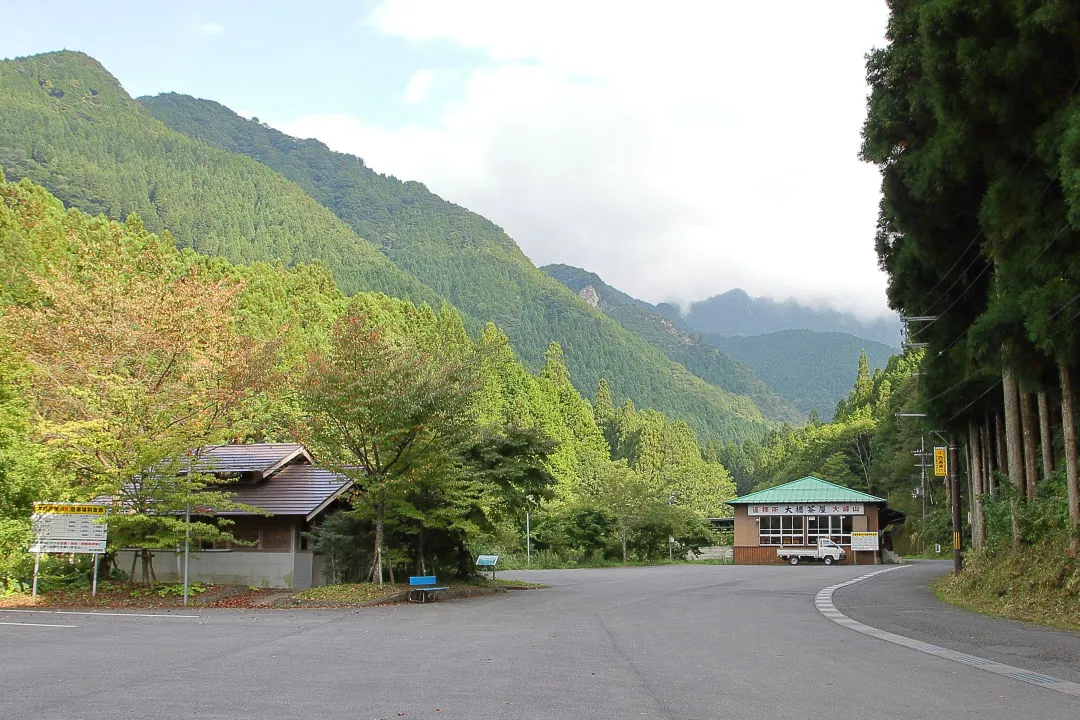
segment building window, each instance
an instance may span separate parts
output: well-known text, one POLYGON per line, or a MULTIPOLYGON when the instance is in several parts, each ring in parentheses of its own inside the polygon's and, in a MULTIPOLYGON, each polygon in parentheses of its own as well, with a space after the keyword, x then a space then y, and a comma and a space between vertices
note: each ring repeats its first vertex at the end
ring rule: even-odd
POLYGON ((804 545, 804 525, 802 516, 761 516, 759 530, 759 545, 804 545))
POLYGON ((812 545, 816 545, 818 538, 827 538, 841 545, 851 545, 852 516, 836 516, 820 515, 807 517, 807 542, 812 545))

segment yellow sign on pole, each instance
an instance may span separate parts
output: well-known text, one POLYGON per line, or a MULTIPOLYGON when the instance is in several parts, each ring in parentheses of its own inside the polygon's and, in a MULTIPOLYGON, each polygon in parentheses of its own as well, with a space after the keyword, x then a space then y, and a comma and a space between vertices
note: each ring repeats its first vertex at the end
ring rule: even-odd
POLYGON ((943 447, 934 447, 934 474, 938 477, 944 477, 948 475, 947 468, 947 448, 943 447))
POLYGON ((86 503, 59 503, 35 502, 33 507, 36 514, 65 514, 88 515, 98 515, 105 516, 107 508, 103 505, 86 503))

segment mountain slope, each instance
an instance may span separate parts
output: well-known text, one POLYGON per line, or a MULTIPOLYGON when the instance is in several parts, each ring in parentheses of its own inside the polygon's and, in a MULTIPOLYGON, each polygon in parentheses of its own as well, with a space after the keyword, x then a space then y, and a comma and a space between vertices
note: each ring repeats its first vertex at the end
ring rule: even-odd
POLYGON ((885 368, 890 357, 898 352, 893 347, 845 333, 835 332, 824 333, 807 330, 788 330, 747 337, 726 337, 715 335, 703 335, 704 339, 746 364, 762 379, 803 413, 816 409, 824 421, 832 419, 837 402, 847 396, 854 384, 860 351, 865 351, 871 370, 885 368))
POLYGON ((278 260, 288 265, 319 260, 328 266, 344 291, 375 290, 421 302, 442 304, 438 295, 398 267, 292 183, 247 158, 213 148, 168 129, 125 93, 118 81, 96 61, 83 54, 66 51, 0 62, 0 168, 10 180, 26 177, 42 185, 70 207, 121 219, 135 212, 152 232, 170 231, 178 245, 237 262, 278 260))
POLYGON ((853 315, 829 309, 818 309, 805 306, 792 299, 781 302, 768 298, 753 298, 740 288, 692 304, 688 312, 680 318, 687 328, 698 333, 725 336, 757 335, 784 330, 803 329, 825 332, 845 332, 899 348, 900 322, 894 317, 881 318, 871 321, 863 321, 853 315))
POLYGON ((420 184, 376 174, 354 156, 334 152, 318 141, 296 139, 251 120, 245 120, 220 104, 174 93, 140 100, 158 118, 172 128, 227 151, 243 153, 285 176, 347 222, 359 235, 373 241, 389 258, 473 317, 496 323, 508 336, 516 353, 527 365, 538 369, 550 341, 559 341, 576 388, 591 397, 600 379, 606 377, 617 400, 632 398, 639 407, 654 408, 688 422, 702 439, 736 440, 760 435, 770 425, 750 399, 709 385, 612 320, 592 309, 566 288, 537 269, 502 230, 483 217, 439 198, 420 184))
POLYGON ((806 416, 789 403, 745 365, 711 344, 680 330, 668 319, 657 313, 657 309, 648 303, 634 298, 606 284, 596 274, 569 265, 555 264, 542 267, 543 271, 563 284, 605 314, 655 347, 705 381, 732 392, 749 396, 769 419, 801 425, 806 416))

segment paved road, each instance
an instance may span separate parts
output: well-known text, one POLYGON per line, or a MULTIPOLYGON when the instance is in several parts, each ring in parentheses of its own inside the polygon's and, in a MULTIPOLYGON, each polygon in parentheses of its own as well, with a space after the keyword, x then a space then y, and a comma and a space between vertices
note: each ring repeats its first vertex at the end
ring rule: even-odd
MULTIPOLYGON (((530 572, 515 575, 551 584, 551 589, 461 601, 344 611, 199 611, 196 617, 69 615, 0 612, 0 621, 74 627, 0 626, 0 702, 9 716, 21 718, 387 718, 657 718, 775 720, 779 718, 952 718, 1061 720, 1080 716, 1078 699, 855 633, 823 617, 813 605, 818 589, 865 573, 867 568, 808 566, 793 567, 671 566, 650 568, 530 572)), ((857 585, 836 592, 837 605, 863 620, 892 617, 873 594, 858 595, 857 585)), ((925 584, 921 568, 904 568, 861 584, 925 584)))
POLYGON ((931 581, 953 571, 952 560, 944 561, 916 561, 909 566, 839 590, 834 597, 835 606, 849 617, 871 626, 955 650, 1056 677, 1080 684, 1080 633, 1052 630, 1035 625, 1001 620, 958 609, 937 600, 930 588, 931 581))

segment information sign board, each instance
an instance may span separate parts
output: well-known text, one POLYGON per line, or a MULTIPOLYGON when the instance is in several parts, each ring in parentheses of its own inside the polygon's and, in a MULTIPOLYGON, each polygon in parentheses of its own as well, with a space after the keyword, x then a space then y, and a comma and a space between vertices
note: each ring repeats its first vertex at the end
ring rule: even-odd
POLYGON ((876 532, 851 532, 851 547, 852 551, 877 551, 880 549, 879 540, 879 534, 876 532))
POLYGON ((100 554, 106 551, 106 540, 43 539, 41 539, 30 547, 29 551, 35 553, 85 553, 100 554))
POLYGON ((493 567, 496 565, 499 555, 479 555, 476 561, 476 565, 482 567, 493 567))
POLYGON ((934 447, 934 475, 937 477, 943 477, 947 476, 947 448, 943 447, 934 447))
POLYGON ((106 525, 100 521, 105 517, 107 509, 104 505, 85 503, 35 503, 31 520, 35 536, 35 544, 30 548, 30 552, 89 553, 103 553, 106 547, 107 531, 106 525))

